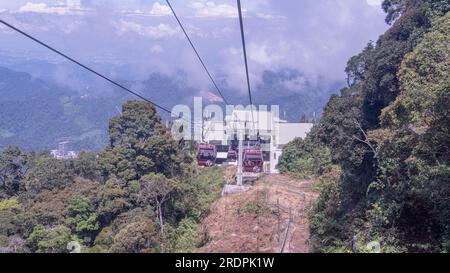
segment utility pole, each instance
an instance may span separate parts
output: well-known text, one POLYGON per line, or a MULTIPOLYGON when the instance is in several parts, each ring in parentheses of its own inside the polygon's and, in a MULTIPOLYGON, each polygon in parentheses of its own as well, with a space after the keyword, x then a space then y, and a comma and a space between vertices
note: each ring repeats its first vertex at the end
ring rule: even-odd
POLYGON ((242 132, 239 132, 239 140, 238 157, 238 161, 237 180, 237 184, 238 186, 242 186, 243 184, 243 137, 242 132))

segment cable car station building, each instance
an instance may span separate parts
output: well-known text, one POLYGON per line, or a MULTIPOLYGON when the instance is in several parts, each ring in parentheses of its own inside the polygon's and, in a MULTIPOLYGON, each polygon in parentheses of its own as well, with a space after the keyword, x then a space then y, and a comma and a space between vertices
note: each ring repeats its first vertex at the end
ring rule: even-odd
POLYGON ((277 167, 279 159, 282 154, 282 150, 285 145, 296 138, 300 138, 304 139, 313 127, 313 123, 289 123, 278 118, 278 114, 273 112, 257 110, 233 110, 232 113, 225 116, 224 121, 208 120, 203 123, 203 139, 204 143, 213 144, 217 146, 217 163, 226 163, 228 151, 237 149, 239 135, 243 136, 243 147, 247 148, 259 147, 263 150, 265 170, 272 174, 278 173, 277 167))

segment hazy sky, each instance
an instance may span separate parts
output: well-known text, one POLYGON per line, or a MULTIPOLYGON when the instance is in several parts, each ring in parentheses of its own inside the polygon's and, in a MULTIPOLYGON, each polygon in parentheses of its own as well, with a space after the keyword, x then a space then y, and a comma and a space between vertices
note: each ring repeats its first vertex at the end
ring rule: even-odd
MULTIPOLYGON (((49 0, 0 0, 0 18, 7 21, 48 42, 54 46, 85 62, 95 61, 117 65, 128 64, 137 75, 144 76, 150 72, 174 73, 179 70, 186 70, 191 81, 208 88, 208 80, 176 23, 165 1, 145 0, 114 1, 98 0, 69 0, 65 1, 49 0)), ((376 40, 388 27, 384 22, 384 15, 380 7, 381 0, 242 0, 245 17, 245 22, 252 82, 259 82, 263 70, 296 69, 313 78, 321 77, 329 82, 345 78, 343 71, 348 59, 359 52, 371 40, 376 40)), ((233 87, 244 88, 243 61, 235 0, 171 0, 173 5, 208 65, 216 76, 222 76, 233 87)), ((44 49, 0 26, 0 51, 13 55, 44 58, 51 55, 44 49)))

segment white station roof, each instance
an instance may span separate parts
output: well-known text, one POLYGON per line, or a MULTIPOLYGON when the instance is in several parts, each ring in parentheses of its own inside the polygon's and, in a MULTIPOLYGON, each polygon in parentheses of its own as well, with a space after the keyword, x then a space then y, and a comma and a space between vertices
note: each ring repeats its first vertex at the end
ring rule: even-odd
POLYGON ((284 145, 290 142, 296 138, 300 138, 304 139, 311 130, 314 124, 310 123, 280 123, 279 126, 279 139, 278 144, 283 145, 284 145))

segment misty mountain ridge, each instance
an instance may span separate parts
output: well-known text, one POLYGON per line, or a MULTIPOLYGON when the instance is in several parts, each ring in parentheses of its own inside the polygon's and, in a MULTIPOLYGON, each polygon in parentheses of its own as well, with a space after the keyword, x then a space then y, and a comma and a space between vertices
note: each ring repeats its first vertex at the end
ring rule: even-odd
MULTIPOLYGON (((100 83, 82 70, 71 74, 67 84, 63 85, 52 80, 52 75, 55 71, 55 63, 40 67, 44 79, 32 76, 28 73, 15 71, 8 68, 0 68, 0 117, 0 149, 10 146, 18 146, 26 150, 47 150, 55 148, 59 139, 66 137, 72 138, 70 148, 76 150, 98 150, 107 145, 107 131, 109 118, 120 113, 121 106, 125 101, 134 97, 106 83, 100 83), (66 86, 75 82, 75 89, 66 86)), ((293 70, 282 70, 277 72, 265 71, 261 83, 255 86, 254 96, 256 104, 273 105, 280 105, 280 116, 288 120, 298 122, 301 116, 306 115, 309 119, 320 114, 323 107, 331 94, 339 90, 340 82, 327 88, 317 87, 300 72, 293 70)), ((212 103, 220 104, 214 91, 202 92, 189 86, 182 72, 174 77, 151 72, 143 81, 134 81, 118 80, 118 82, 130 87, 151 100, 169 109, 178 104, 185 104, 192 107, 194 96, 203 95, 205 105, 212 103)), ((225 86, 224 93, 231 102, 236 104, 245 102, 247 98, 240 92, 225 86)), ((30 65, 26 70, 32 72, 39 67, 36 62, 36 66, 30 65)), ((164 119, 170 118, 167 114, 161 113, 164 119)))
POLYGON ((304 74, 296 70, 288 69, 284 69, 276 72, 272 71, 265 71, 262 77, 262 83, 258 85, 255 94, 255 99, 259 104, 280 105, 280 118, 293 122, 299 122, 302 116, 310 120, 315 117, 318 118, 322 112, 324 107, 332 94, 336 93, 344 86, 344 82, 337 81, 332 83, 322 77, 315 80, 311 80, 304 74))

